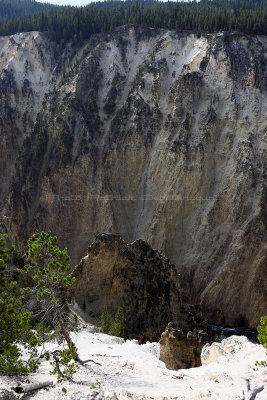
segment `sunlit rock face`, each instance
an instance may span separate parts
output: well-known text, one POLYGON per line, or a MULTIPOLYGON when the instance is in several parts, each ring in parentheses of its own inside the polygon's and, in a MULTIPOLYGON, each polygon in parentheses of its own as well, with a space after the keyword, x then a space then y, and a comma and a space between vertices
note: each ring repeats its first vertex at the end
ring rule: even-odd
POLYGON ((105 307, 110 314, 114 316, 119 308, 123 309, 130 337, 135 337, 142 343, 148 341, 161 341, 161 359, 172 369, 195 367, 200 365, 200 355, 202 347, 208 342, 212 343, 214 336, 210 327, 205 323, 201 307, 189 304, 180 285, 180 281, 174 264, 144 241, 139 239, 128 245, 119 235, 111 234, 99 234, 88 248, 86 255, 74 269, 73 274, 76 280, 69 293, 69 297, 75 311, 89 321, 100 316, 105 307), (172 340, 175 335, 176 341, 172 340))
POLYGON ((266 314, 266 260, 264 207, 265 203, 267 109, 266 90, 266 37, 239 35, 210 35, 203 37, 127 26, 107 36, 95 35, 79 49, 69 45, 62 49, 43 34, 35 32, 0 39, 0 168, 1 227, 23 243, 31 233, 39 229, 51 229, 68 248, 74 265, 83 257, 95 231, 119 233, 128 243, 140 238, 166 254, 181 273, 182 285, 192 301, 202 303, 208 317, 219 323, 256 326, 260 316, 266 314))
POLYGON ((207 347, 213 342, 214 338, 213 332, 211 330, 208 326, 203 325, 204 330, 200 329, 202 325, 198 323, 197 327, 191 326, 183 327, 178 324, 174 324, 170 323, 162 334, 160 341, 160 358, 165 364, 168 369, 174 370, 192 368, 201 366, 201 356, 204 346, 207 347))
POLYGON ((86 319, 98 317, 105 308, 114 316, 119 308, 123 309, 130 336, 135 337, 142 343, 148 341, 158 341, 167 324, 171 321, 176 320, 181 313, 185 304, 175 266, 157 251, 153 250, 149 244, 141 240, 137 240, 131 244, 127 244, 120 235, 108 234, 99 234, 88 248, 87 254, 75 268, 73 274, 77 280, 71 289, 71 299, 74 309, 86 319))

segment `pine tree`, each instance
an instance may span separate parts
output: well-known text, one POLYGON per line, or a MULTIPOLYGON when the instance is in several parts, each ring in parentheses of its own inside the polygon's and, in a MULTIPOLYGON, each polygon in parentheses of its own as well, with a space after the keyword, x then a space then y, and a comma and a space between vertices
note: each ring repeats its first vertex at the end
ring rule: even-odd
POLYGON ((31 272, 32 279, 36 286, 37 290, 37 297, 46 317, 53 316, 50 320, 55 322, 52 327, 55 331, 55 336, 58 341, 65 341, 67 345, 67 349, 61 350, 54 358, 55 366, 54 373, 58 373, 58 377, 70 377, 76 370, 76 362, 80 362, 76 348, 70 336, 68 323, 69 321, 69 309, 65 295, 65 291, 75 282, 75 278, 71 274, 70 258, 67 253, 67 249, 60 250, 57 244, 57 237, 52 235, 50 231, 48 232, 41 232, 32 236, 28 241, 28 258, 30 263, 25 266, 26 271, 31 272), (63 372, 60 368, 60 364, 64 367, 63 372))
POLYGON ((260 324, 257 328, 258 334, 258 339, 261 344, 262 344, 265 349, 267 349, 267 316, 265 316, 260 319, 260 324))
POLYGON ((111 334, 114 336, 116 336, 124 338, 126 340, 128 337, 128 330, 126 325, 124 313, 122 308, 119 308, 115 316, 115 320, 111 328, 111 334))
MULTIPOLYGON (((260 324, 257 328, 258 333, 258 337, 257 335, 259 341, 263 346, 266 350, 266 356, 267 354, 267 316, 261 317, 260 324)), ((261 361, 258 361, 255 363, 256 367, 267 367, 267 361, 265 360, 261 361)))
POLYGON ((0 233, 0 373, 10 375, 23 374, 34 371, 38 367, 39 363, 36 350, 37 340, 35 335, 31 328, 31 321, 32 313, 26 311, 23 306, 23 302, 25 295, 25 291, 17 289, 17 282, 13 281, 7 268, 7 263, 8 259, 12 254, 14 250, 14 246, 8 246, 8 236, 0 233), (26 361, 21 359, 21 351, 18 344, 25 344, 28 356, 26 361))
POLYGON ((108 312, 107 307, 105 307, 100 317, 100 329, 102 333, 109 334, 111 333, 111 329, 113 321, 112 317, 108 312))

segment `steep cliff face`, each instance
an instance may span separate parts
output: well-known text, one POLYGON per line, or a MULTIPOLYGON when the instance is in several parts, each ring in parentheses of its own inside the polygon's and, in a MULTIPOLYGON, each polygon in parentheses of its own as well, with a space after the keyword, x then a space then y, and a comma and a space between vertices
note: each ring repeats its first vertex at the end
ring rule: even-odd
POLYGON ((0 37, 0 143, 0 195, 1 207, 4 204, 9 192, 9 185, 12 177, 15 171, 15 162, 20 150, 25 137, 30 134, 33 128, 37 113, 42 110, 42 103, 45 93, 52 89, 53 85, 53 75, 52 71, 53 55, 51 45, 44 35, 37 32, 31 33, 19 34, 9 37, 0 37))
POLYGON ((155 248, 162 251, 174 262, 184 278, 183 284, 193 301, 201 301, 209 315, 217 322, 255 326, 261 314, 266 313, 266 260, 264 207, 266 194, 264 184, 265 176, 267 117, 266 77, 267 37, 210 35, 199 37, 131 27, 122 28, 107 37, 95 36, 78 51, 67 45, 57 57, 60 49, 42 34, 32 33, 1 39, 1 83, 1 118, 1 178, 2 224, 16 237, 26 238, 33 230, 50 228, 69 249, 74 263, 78 262, 92 239, 92 231, 120 233, 127 243, 141 237, 155 248))

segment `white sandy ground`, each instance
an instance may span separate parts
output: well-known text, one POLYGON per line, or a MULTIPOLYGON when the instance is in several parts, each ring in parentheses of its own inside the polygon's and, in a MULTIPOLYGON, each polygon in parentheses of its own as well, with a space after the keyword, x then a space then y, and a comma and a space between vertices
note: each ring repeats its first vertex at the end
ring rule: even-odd
POLYGON ((102 365, 88 363, 87 366, 82 366, 74 376, 73 382, 67 381, 56 383, 56 378, 49 375, 49 362, 43 361, 38 372, 25 378, 21 377, 12 378, 0 377, 0 388, 9 389, 19 382, 39 382, 53 379, 55 383, 54 387, 40 390, 30 396, 24 396, 23 400, 32 399, 45 400, 66 399, 86 399, 87 395, 92 393, 91 385, 100 382, 101 389, 106 393, 116 393, 118 399, 131 399, 130 393, 141 399, 146 398, 161 398, 165 396, 169 399, 175 398, 179 400, 207 399, 238 400, 246 386, 245 378, 249 378, 252 386, 264 383, 265 389, 257 395, 257 400, 267 400, 267 368, 261 368, 255 371, 253 369, 256 360, 262 360, 266 359, 264 347, 248 342, 247 346, 236 353, 231 361, 220 360, 220 362, 186 370, 173 371, 166 369, 165 364, 159 360, 159 343, 149 343, 139 346, 136 341, 132 340, 123 341, 122 339, 94 332, 93 326, 85 326, 78 333, 72 335, 77 346, 81 359, 91 358, 102 365), (66 395, 62 391, 63 387, 67 389, 66 395))

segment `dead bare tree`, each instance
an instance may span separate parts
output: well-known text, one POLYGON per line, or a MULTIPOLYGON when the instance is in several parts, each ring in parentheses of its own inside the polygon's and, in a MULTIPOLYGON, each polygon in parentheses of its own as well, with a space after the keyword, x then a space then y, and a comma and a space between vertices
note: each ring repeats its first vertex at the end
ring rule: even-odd
POLYGON ((252 390, 250 387, 250 383, 249 379, 246 379, 246 385, 247 385, 246 389, 246 393, 245 394, 243 390, 243 395, 241 398, 241 400, 255 400, 258 393, 259 393, 264 390, 264 385, 256 385, 252 390))

